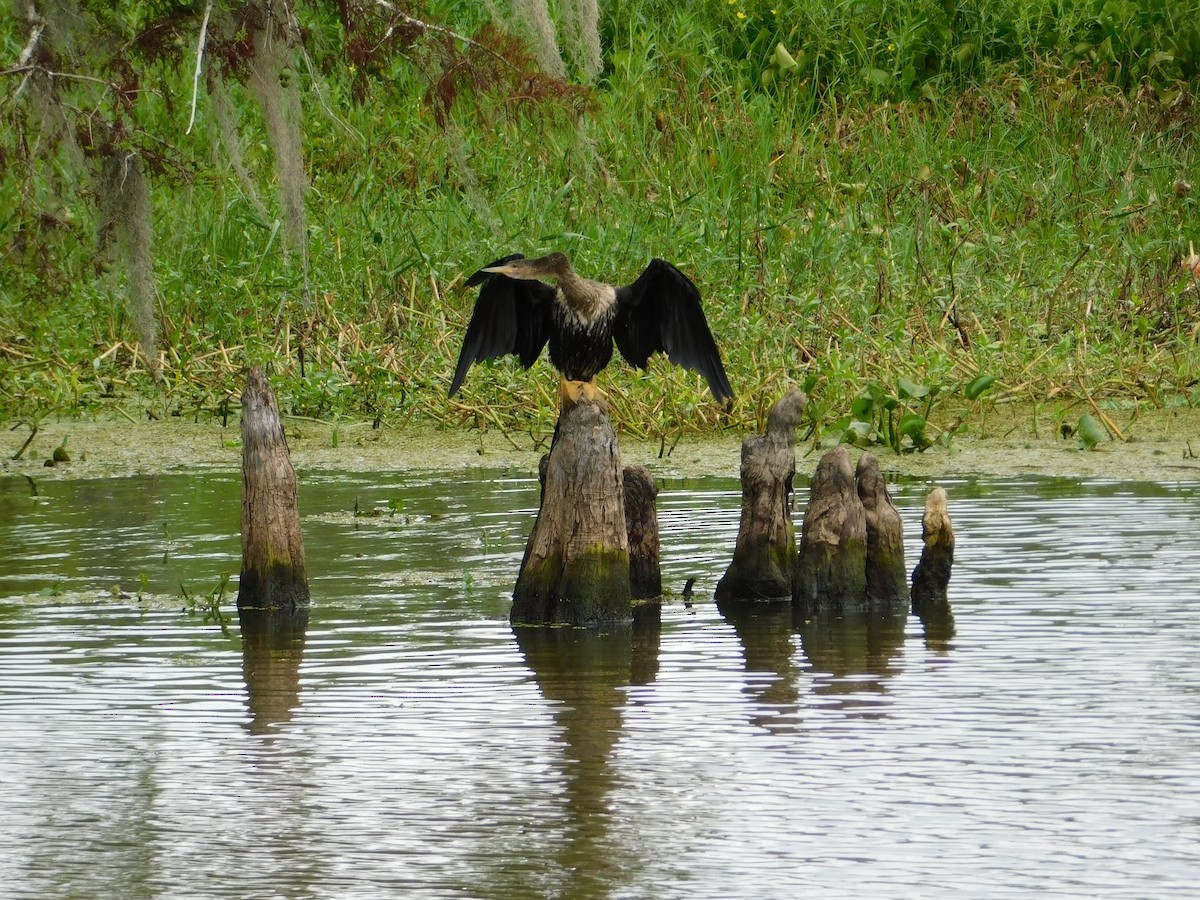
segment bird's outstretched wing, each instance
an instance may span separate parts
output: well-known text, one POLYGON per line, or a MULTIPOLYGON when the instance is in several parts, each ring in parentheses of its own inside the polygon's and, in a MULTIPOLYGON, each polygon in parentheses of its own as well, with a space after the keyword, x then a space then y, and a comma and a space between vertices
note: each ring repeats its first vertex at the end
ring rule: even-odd
POLYGON ((685 274, 668 262, 655 258, 633 284, 618 289, 618 310, 614 330, 614 338, 623 358, 643 370, 653 352, 665 352, 671 362, 702 375, 706 380, 714 397, 721 402, 734 397, 716 345, 704 315, 698 290, 685 274))
MULTIPOLYGON (((515 279, 479 270, 466 281, 467 286, 481 286, 463 342, 449 394, 454 397, 462 384, 472 363, 512 354, 518 357, 523 367, 528 368, 536 361, 549 338, 549 315, 555 291, 551 285, 537 281, 515 279)), ((522 256, 516 253, 491 263, 489 267, 501 265, 522 256)))

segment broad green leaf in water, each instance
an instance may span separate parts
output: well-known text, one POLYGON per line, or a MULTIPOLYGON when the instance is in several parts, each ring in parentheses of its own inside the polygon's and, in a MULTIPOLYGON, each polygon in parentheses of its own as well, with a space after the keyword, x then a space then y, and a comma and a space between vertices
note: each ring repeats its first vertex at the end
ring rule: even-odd
POLYGON ((1077 434, 1081 448, 1092 450, 1100 443, 1106 440, 1107 434, 1100 422, 1092 414, 1084 414, 1080 418, 1077 428, 1077 434))
POLYGON ((964 389, 964 393, 967 399, 974 401, 993 386, 996 380, 995 375, 985 374, 977 377, 967 384, 964 389))
POLYGON ((867 420, 871 418, 872 412, 878 401, 878 397, 874 397, 869 393, 863 393, 853 400, 851 406, 851 414, 853 418, 860 420, 867 420))
POLYGON ((927 423, 923 416, 913 413, 908 413, 901 417, 898 428, 899 434, 909 437, 916 449, 925 449, 931 445, 925 433, 927 423))
POLYGON ((869 443, 872 437, 874 430, 871 422, 859 421, 852 421, 846 430, 847 439, 854 443, 869 443))

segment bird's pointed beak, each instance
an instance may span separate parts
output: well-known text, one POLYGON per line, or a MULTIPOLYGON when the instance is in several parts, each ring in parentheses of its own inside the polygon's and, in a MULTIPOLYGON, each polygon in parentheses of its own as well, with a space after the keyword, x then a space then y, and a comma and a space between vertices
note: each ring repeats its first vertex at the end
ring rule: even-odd
POLYGON ((481 269, 480 271, 485 273, 502 275, 510 277, 515 277, 514 269, 509 265, 501 265, 497 266, 487 267, 481 269))

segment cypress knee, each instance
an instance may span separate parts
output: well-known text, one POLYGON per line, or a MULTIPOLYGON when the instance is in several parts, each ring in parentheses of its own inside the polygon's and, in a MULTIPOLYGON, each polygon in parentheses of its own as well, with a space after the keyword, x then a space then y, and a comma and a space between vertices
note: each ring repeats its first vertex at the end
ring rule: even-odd
POLYGON ((868 603, 873 607, 892 606, 907 608, 909 598, 908 574, 905 566, 903 524, 887 490, 886 483, 878 462, 873 454, 866 453, 860 458, 856 471, 857 494, 865 509, 866 525, 866 587, 868 603))
POLYGON ((636 599, 652 599, 661 596, 660 544, 656 510, 657 484, 651 472, 643 466, 630 466, 623 469, 625 517, 628 544, 630 581, 632 597, 636 599))
POLYGON ((566 624, 588 625, 631 620, 629 552, 625 520, 623 478, 616 438, 602 400, 582 397, 578 401, 565 402, 558 423, 556 438, 547 460, 540 508, 526 548, 514 592, 510 621, 516 625, 566 624))
POLYGON ((920 616, 942 609, 949 609, 947 589, 953 563, 955 540, 951 520, 948 513, 948 498, 945 489, 938 487, 932 490, 927 497, 922 522, 922 536, 924 545, 921 557, 912 574, 912 600, 913 612, 920 616))
POLYGON ((848 451, 842 446, 826 453, 819 462, 811 482, 809 504, 804 517, 794 587, 793 598, 805 612, 847 613, 866 608, 866 514, 855 487, 854 471, 848 451))
POLYGON ((292 464, 274 396, 260 368, 250 369, 242 399, 243 488, 242 499, 242 564, 237 602, 240 613, 252 609, 294 613, 307 608, 309 595, 298 509, 297 477, 292 464))
POLYGON ((716 601, 790 599, 793 592, 793 578, 796 556, 796 545, 791 505, 795 467, 795 429, 799 425, 806 402, 805 394, 796 390, 777 401, 770 410, 765 435, 747 437, 742 443, 741 460, 742 505, 739 531, 731 563, 714 590, 716 601))

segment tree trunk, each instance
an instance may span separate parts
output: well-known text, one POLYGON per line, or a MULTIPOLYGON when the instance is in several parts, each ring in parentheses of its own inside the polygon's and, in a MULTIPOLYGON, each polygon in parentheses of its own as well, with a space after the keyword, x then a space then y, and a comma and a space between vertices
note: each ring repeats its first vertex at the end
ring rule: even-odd
POLYGON ((629 622, 631 615, 629 552, 625 519, 623 480, 616 438, 602 402, 584 399, 564 405, 546 467, 540 509, 527 546, 514 591, 510 619, 513 624, 533 625, 552 624, 592 625, 615 621, 629 622))
POLYGON ((660 545, 656 509, 657 485, 652 473, 643 466, 630 466, 623 469, 625 516, 628 545, 631 594, 634 599, 652 599, 661 596, 660 545))
POLYGON ((849 453, 843 446, 825 453, 819 462, 810 486, 810 499, 803 522, 793 597, 805 612, 830 612, 842 614, 866 609, 867 603, 866 570, 866 513, 857 493, 849 453))
POLYGON ((880 605, 892 605, 906 609, 909 601, 908 574, 905 566, 903 524, 887 490, 886 483, 877 460, 872 454, 866 453, 860 458, 856 471, 857 493, 865 511, 866 523, 866 581, 867 601, 874 608, 880 605))
POLYGON ((922 617, 943 610, 949 612, 947 589, 953 562, 955 540, 951 520, 948 514, 946 491, 939 487, 932 490, 927 497, 922 522, 922 534, 924 546, 920 560, 912 573, 912 605, 914 613, 922 617))
POLYGON ((288 614, 308 608, 309 596, 297 501, 297 477, 291 462, 275 399, 261 370, 256 367, 250 370, 242 400, 243 484, 242 507, 242 541, 243 555, 237 602, 239 612, 249 609, 268 610, 288 614))
POLYGON ((748 437, 742 443, 741 458, 742 505, 739 530, 732 561, 713 592, 717 601, 791 599, 793 592, 796 545, 791 505, 795 467, 795 432, 806 404, 806 396, 797 389, 776 402, 769 412, 766 434, 748 437))

